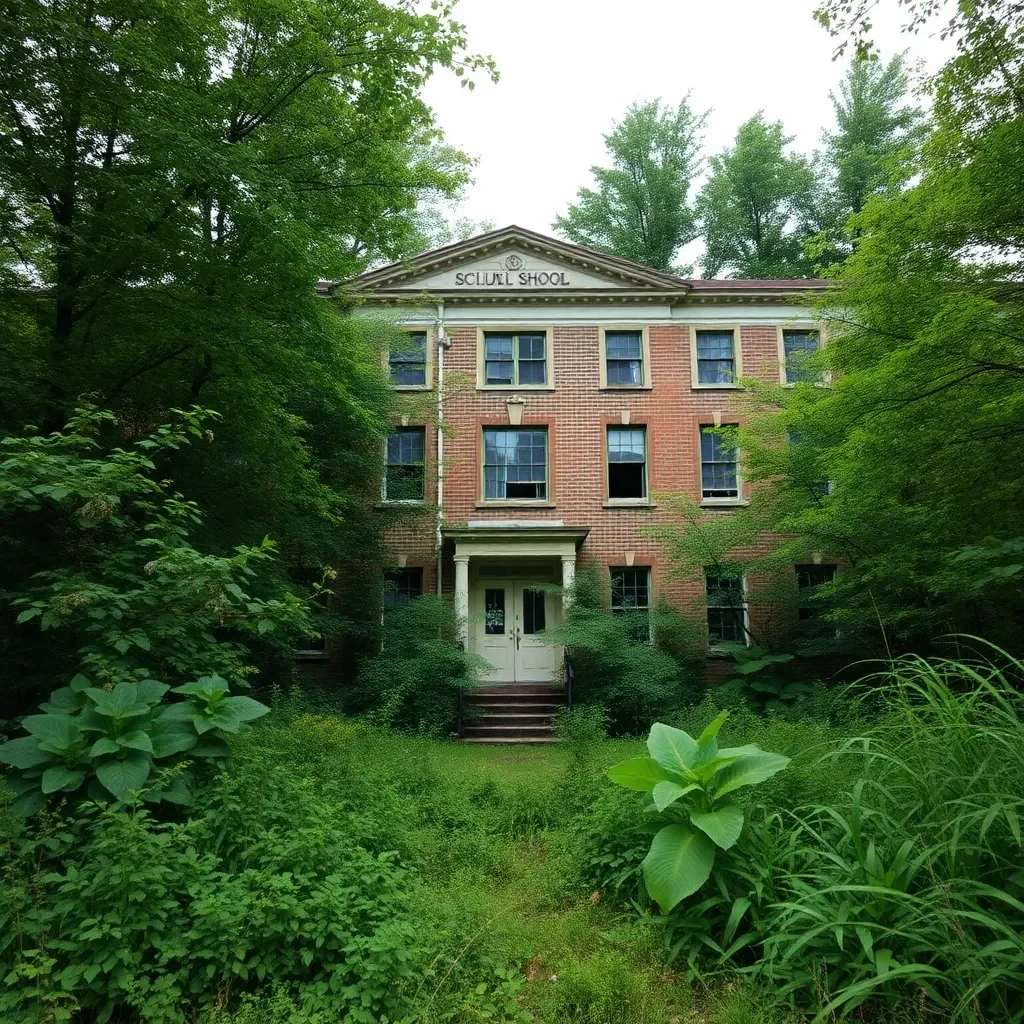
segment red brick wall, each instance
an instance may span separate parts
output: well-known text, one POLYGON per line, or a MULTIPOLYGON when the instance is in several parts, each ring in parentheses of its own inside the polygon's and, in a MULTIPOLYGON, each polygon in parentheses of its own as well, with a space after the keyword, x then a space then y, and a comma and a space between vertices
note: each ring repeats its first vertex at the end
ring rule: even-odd
MULTIPOLYGON (((522 423, 549 427, 549 508, 480 508, 480 432, 483 425, 508 426, 507 391, 477 391, 476 327, 447 327, 453 344, 446 354, 444 520, 451 527, 471 520, 523 518, 560 520, 567 526, 590 526, 590 532, 580 551, 580 560, 597 560, 602 566, 625 565, 625 551, 633 551, 635 566, 651 566, 654 597, 664 595, 683 610, 700 616, 693 603, 704 595, 702 582, 668 581, 664 555, 657 541, 643 533, 644 528, 670 521, 668 508, 605 508, 604 430, 608 424, 620 424, 622 410, 629 410, 631 424, 648 428, 648 494, 681 493, 700 500, 699 426, 713 423, 717 411, 724 423, 739 422, 730 390, 692 389, 689 326, 672 324, 649 327, 651 390, 624 391, 600 388, 600 348, 598 326, 554 326, 552 340, 554 390, 539 392, 524 388, 517 392, 526 400, 522 423)), ((435 589, 434 520, 427 518, 389 532, 388 541, 394 555, 405 554, 408 565, 424 565, 424 590, 435 589)), ((773 325, 742 326, 741 343, 744 375, 778 381, 777 327, 773 325)), ((427 498, 435 499, 435 432, 427 425, 427 498)), ((445 593, 452 593, 454 566, 449 556, 443 567, 445 593)))

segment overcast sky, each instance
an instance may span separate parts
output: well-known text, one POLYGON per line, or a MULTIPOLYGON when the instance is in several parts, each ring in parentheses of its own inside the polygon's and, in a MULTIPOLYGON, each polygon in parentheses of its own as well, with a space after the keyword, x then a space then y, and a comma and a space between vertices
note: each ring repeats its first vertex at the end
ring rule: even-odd
MULTIPOLYGON (((822 128, 833 124, 829 92, 843 75, 845 63, 832 63, 834 42, 812 18, 815 0, 460 0, 455 15, 466 24, 471 50, 495 57, 501 77, 496 86, 479 78, 474 92, 461 88, 453 75, 439 75, 427 85, 426 97, 449 141, 478 159, 474 182, 454 216, 493 221, 497 228, 511 223, 548 233, 555 215, 564 211, 580 186, 592 184, 588 167, 605 162, 603 137, 632 101, 659 98, 675 103, 689 91, 695 110, 711 109, 704 150, 715 153, 730 144, 738 125, 762 108, 769 119, 781 119, 794 140, 793 148, 808 152, 817 145, 822 128)), ((904 49, 933 70, 949 50, 933 35, 901 35, 895 0, 882 0, 875 35, 885 57, 904 49)))

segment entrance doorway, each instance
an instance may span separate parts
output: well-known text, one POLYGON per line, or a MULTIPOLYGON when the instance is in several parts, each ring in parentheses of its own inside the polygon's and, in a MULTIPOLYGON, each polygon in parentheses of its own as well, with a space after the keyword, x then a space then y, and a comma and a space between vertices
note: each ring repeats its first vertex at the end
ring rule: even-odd
POLYGON ((483 679, 492 683, 528 683, 551 682, 557 679, 559 654, 558 648, 543 641, 539 635, 553 620, 553 615, 561 610, 561 601, 557 596, 543 590, 541 581, 521 579, 484 579, 479 580, 479 605, 482 615, 478 631, 478 652, 492 667, 483 679))

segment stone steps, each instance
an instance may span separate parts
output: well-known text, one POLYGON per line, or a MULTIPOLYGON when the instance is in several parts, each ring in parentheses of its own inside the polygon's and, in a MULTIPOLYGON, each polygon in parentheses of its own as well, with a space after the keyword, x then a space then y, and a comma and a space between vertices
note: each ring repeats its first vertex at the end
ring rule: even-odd
POLYGON ((566 702, 566 692, 555 685, 549 684, 511 684, 486 687, 465 695, 464 704, 463 742, 486 744, 549 744, 557 742, 552 725, 553 716, 566 702))

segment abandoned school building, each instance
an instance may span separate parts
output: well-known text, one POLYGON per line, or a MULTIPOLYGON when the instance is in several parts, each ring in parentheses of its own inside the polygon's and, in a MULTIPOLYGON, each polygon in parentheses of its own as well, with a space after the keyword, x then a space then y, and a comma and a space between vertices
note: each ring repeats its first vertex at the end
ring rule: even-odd
MULTIPOLYGON (((332 286, 358 299, 358 315, 390 316, 408 339, 388 356, 391 380, 409 404, 388 440, 381 503, 423 503, 436 507, 437 517, 421 516, 387 535, 395 565, 387 600, 399 604, 431 590, 450 596, 465 625, 465 644, 491 666, 477 702, 492 714, 471 731, 476 739, 547 738, 546 717, 565 691, 562 653, 537 635, 563 614, 562 597, 541 584, 571 585, 580 560, 600 564, 612 608, 650 608, 659 596, 707 620, 710 644, 747 641, 746 581, 706 577, 702 584, 670 580, 659 543, 647 531, 672 519, 658 494, 688 494, 711 515, 726 515, 749 500, 740 457, 713 428, 739 422, 733 401, 740 377, 793 383, 803 358, 821 345, 821 332, 798 298, 825 281, 685 279, 510 225, 332 286)), ((805 568, 801 583, 820 583, 836 570, 827 565, 805 568)))

